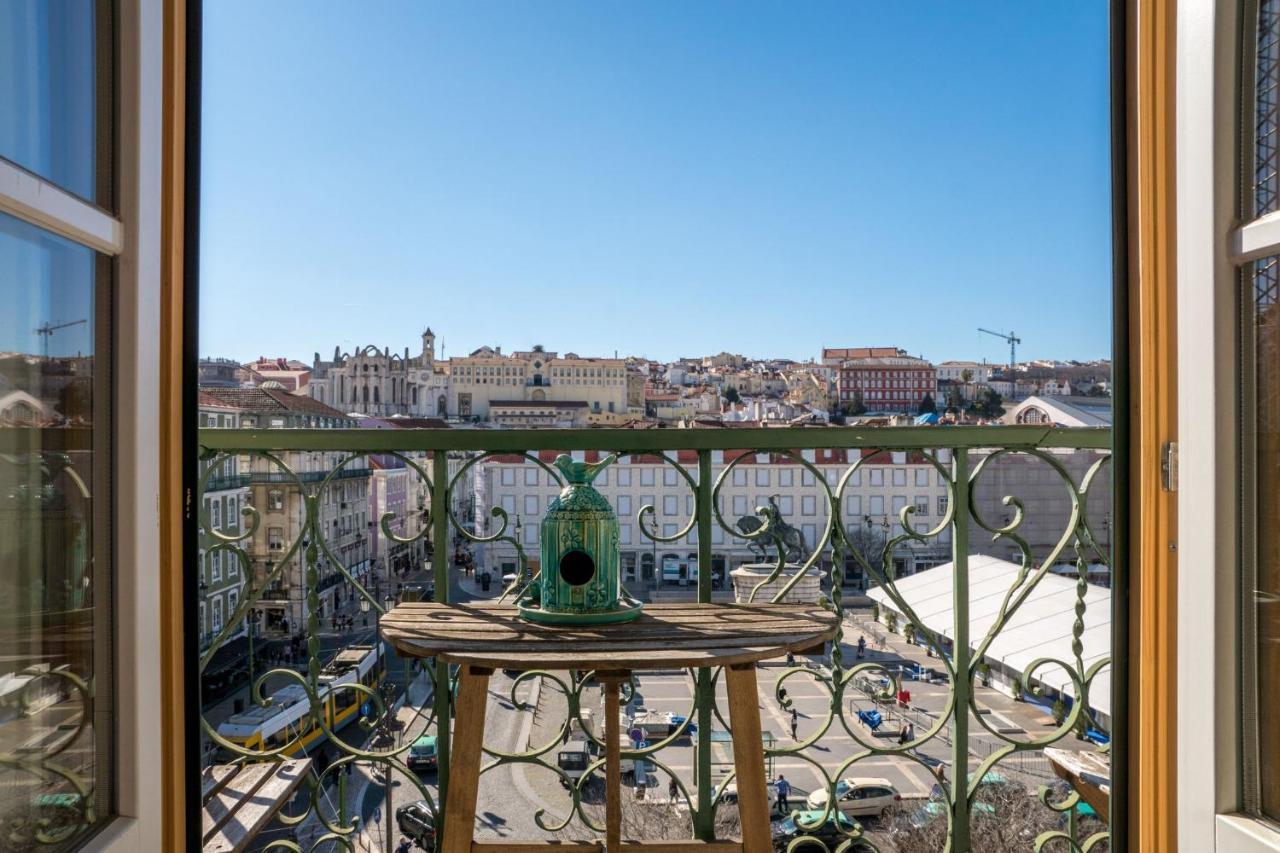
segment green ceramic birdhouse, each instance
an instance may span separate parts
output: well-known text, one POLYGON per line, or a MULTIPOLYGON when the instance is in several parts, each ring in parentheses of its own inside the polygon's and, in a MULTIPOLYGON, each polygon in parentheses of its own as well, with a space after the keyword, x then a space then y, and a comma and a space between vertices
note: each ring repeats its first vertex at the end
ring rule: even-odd
POLYGON ((566 484, 559 496, 551 503, 541 523, 541 568, 536 595, 531 595, 519 602, 522 615, 533 621, 556 624, 597 624, 626 621, 639 615, 641 603, 622 595, 620 579, 619 523, 610 503, 591 485, 594 477, 616 459, 616 454, 595 463, 573 461, 569 455, 561 454, 553 463, 564 475, 566 484))

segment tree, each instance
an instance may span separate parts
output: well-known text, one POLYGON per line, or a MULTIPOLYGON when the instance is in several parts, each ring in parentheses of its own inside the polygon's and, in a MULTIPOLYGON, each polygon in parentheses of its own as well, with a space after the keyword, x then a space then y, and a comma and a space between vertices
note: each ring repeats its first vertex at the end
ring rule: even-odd
MULTIPOLYGON (((1041 802, 1035 791, 1012 779, 980 784, 970 811, 970 831, 973 850, 999 851, 1032 850, 1039 835, 1048 832, 1066 832, 1064 813, 1049 808, 1041 802)), ((922 816, 920 801, 903 801, 885 812, 879 826, 888 828, 889 843, 880 849, 886 853, 934 853, 945 848, 949 821, 941 811, 922 816)), ((1080 849, 1087 840, 1106 829, 1105 824, 1093 817, 1080 816, 1077 821, 1075 847, 1070 847, 1065 840, 1051 842, 1044 847, 1046 851, 1080 849)), ((1049 802, 1062 803, 1071 791, 1065 783, 1053 783, 1049 802)), ((1104 840, 1090 849, 1097 851, 1109 850, 1104 840)), ((995 772, 1002 772, 998 764, 995 772)))
POLYGON ((969 411, 978 416, 992 419, 1000 417, 1004 414, 1002 396, 988 386, 978 397, 970 407, 969 411))
POLYGON ((961 380, 964 384, 968 384, 972 382, 973 376, 973 371, 969 369, 963 369, 961 373, 961 380))
POLYGON ((723 392, 724 399, 729 403, 739 403, 741 398, 739 393, 735 386, 727 386, 723 392))
POLYGON ((854 416, 858 416, 864 414, 867 410, 861 392, 855 392, 853 399, 847 407, 847 413, 854 416))
POLYGON ((917 415, 932 414, 936 414, 936 405, 933 397, 931 393, 926 392, 919 404, 917 415))

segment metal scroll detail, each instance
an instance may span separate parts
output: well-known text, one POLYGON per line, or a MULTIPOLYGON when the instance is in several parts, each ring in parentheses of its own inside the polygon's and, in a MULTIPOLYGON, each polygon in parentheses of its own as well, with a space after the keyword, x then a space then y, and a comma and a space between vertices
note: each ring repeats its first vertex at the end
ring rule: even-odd
MULTIPOLYGON (((1101 451, 1078 481, 1053 451, 1072 444, 1001 447, 974 441, 962 446, 904 449, 890 445, 853 447, 847 463, 816 463, 802 448, 811 433, 797 432, 795 450, 741 448, 713 469, 710 450, 699 450, 697 469, 666 451, 609 448, 604 440, 588 449, 643 457, 677 472, 677 489, 693 496, 697 510, 671 535, 662 532, 648 503, 632 516, 645 542, 697 544, 703 576, 713 534, 759 544, 772 555, 770 570, 744 597, 780 602, 814 577, 821 579, 821 605, 841 615, 840 633, 820 662, 784 667, 773 681, 774 702, 786 714, 799 694, 822 694, 825 709, 798 741, 770 749, 773 759, 810 767, 827 791, 826 808, 797 819, 797 837, 819 851, 888 849, 884 825, 837 823, 836 842, 827 832, 838 784, 845 776, 881 775, 871 768, 888 760, 936 782, 936 820, 927 828, 946 851, 969 851, 986 845, 993 806, 990 778, 1022 779, 1036 813, 1025 850, 1097 853, 1109 845, 1105 823, 1084 821, 1081 800, 1046 776, 1042 750, 1088 731, 1108 737, 1106 721, 1090 713, 1090 694, 1109 674, 1109 656, 1088 656, 1082 640, 1090 621, 1088 572, 1091 564, 1111 562, 1088 510, 1110 458, 1101 451), (1051 673, 1076 699, 1041 733, 1012 733, 999 724, 974 684, 987 680, 985 657, 1044 585, 1053 566, 1074 563, 1075 610, 1069 656, 1031 660, 1016 674, 1018 686, 1034 686, 1051 673), (902 619, 894 628, 928 650, 946 686, 940 710, 927 716, 909 744, 874 736, 856 717, 855 710, 891 705, 903 685, 902 675, 882 661, 854 657, 850 634, 889 630, 850 605, 845 566, 854 567, 880 589, 902 619), (800 553, 784 538, 776 503, 753 508, 759 524, 743 525, 722 507, 722 494, 735 472, 756 454, 772 454, 804 477, 815 498, 818 536, 800 553), (909 452, 937 486, 946 506, 923 523, 911 503, 876 527, 846 523, 844 507, 860 478, 892 452, 909 452), (986 518, 978 491, 999 487, 991 472, 1014 457, 1040 466, 1069 509, 1061 530, 1046 552, 1037 554, 1025 535, 1030 508, 1018 494, 1003 496, 1004 519, 986 518), (926 622, 903 589, 893 558, 905 548, 924 546, 951 551, 954 618, 946 627, 926 622), (970 620, 970 546, 981 538, 1007 547, 1015 565, 986 623, 970 620), (852 746, 835 752, 823 743, 833 737, 852 746)), ((524 691, 536 682, 543 701, 554 695, 562 716, 543 726, 544 735, 513 751, 486 744, 480 782, 499 767, 522 768, 563 778, 565 797, 559 808, 538 810, 532 820, 545 832, 604 832, 587 792, 590 776, 603 774, 603 725, 593 731, 583 715, 592 679, 589 672, 529 672, 513 677, 506 700, 512 709, 533 712, 524 691), (578 731, 602 753, 580 778, 571 779, 555 764, 555 748, 578 731)), ((663 752, 691 736, 697 746, 698 778, 705 780, 712 729, 731 730, 715 699, 720 670, 689 670, 691 698, 678 729, 651 745, 622 751, 624 759, 645 759, 663 781, 670 775, 697 838, 713 838, 724 789, 733 779, 687 787, 663 752)), ((274 582, 289 558, 302 558, 307 595, 313 597, 321 558, 334 565, 357 593, 382 609, 327 543, 318 519, 322 491, 366 453, 351 452, 319 483, 303 483, 277 451, 250 452, 305 496, 305 531, 288 542, 274 571, 258 576, 223 630, 224 637, 274 582)), ((447 529, 457 541, 508 544, 517 554, 516 578, 502 594, 508 602, 533 582, 524 545, 500 505, 490 511, 497 530, 472 530, 453 513, 455 493, 467 472, 509 451, 475 451, 445 480, 423 470, 409 452, 398 454, 431 496, 432 524, 417 536, 447 529)), ((295 827, 315 816, 328 838, 351 848, 360 828, 359 816, 326 806, 324 791, 342 784, 342 767, 356 761, 412 779, 404 760, 407 746, 361 749, 339 730, 325 733, 344 756, 309 783, 308 798, 280 820, 295 827)), ((317 680, 322 664, 315 615, 306 623, 308 661, 303 669, 276 667, 254 679, 253 699, 264 704, 263 684, 295 683, 305 692, 313 714, 323 715, 317 680)), ((261 526, 259 508, 245 508, 246 530, 223 535, 202 518, 205 531, 248 570, 246 543, 261 526)), ((253 751, 230 744, 205 723, 208 737, 240 761, 282 761, 288 747, 253 751)), ((428 720, 444 719, 452 696, 447 669, 427 665, 438 692, 428 720)), ((378 692, 356 687, 369 704, 360 726, 376 727, 389 713, 378 692)), ((535 452, 520 453, 556 483, 561 479, 535 452)), ((426 800, 437 817, 440 809, 428 787, 420 783, 409 796, 426 800)), ((698 599, 710 601, 710 580, 699 576, 698 599)), ((391 518, 379 519, 389 537, 391 518)), ((448 730, 439 734, 446 754, 448 730)), ((280 848, 304 849, 282 840, 280 848)))

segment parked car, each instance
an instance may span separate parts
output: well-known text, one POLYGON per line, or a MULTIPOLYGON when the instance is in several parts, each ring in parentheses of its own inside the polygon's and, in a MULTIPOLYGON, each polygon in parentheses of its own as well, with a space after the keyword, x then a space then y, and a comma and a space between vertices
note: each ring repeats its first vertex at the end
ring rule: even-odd
POLYGON ((400 832, 412 840, 421 848, 425 850, 433 850, 435 845, 435 830, 432 813, 426 800, 419 800, 396 808, 396 822, 400 832))
POLYGON ((560 778, 561 784, 567 787, 581 778, 585 773, 593 758, 588 742, 584 740, 572 740, 562 746, 557 755, 557 765, 563 774, 560 778))
MULTIPOLYGON (((720 799, 722 803, 736 804, 738 801, 738 791, 736 782, 732 782, 725 786, 720 799)), ((776 785, 772 782, 766 783, 766 796, 768 805, 771 812, 775 809, 778 801, 778 795, 776 785)))
MULTIPOLYGON (((880 817, 887 808, 901 800, 901 795, 886 778, 849 777, 838 781, 835 787, 835 808, 846 815, 853 817, 880 817)), ((806 802, 808 809, 822 811, 827 807, 829 791, 824 787, 809 793, 806 802)))
MULTIPOLYGON (((822 820, 823 810, 798 812, 772 824, 773 848, 780 853, 791 849, 792 853, 809 850, 818 851, 836 850, 849 839, 850 835, 860 830, 860 824, 840 812, 831 812, 821 824, 810 829, 802 828, 822 820), (789 846, 798 839, 803 839, 793 849, 789 846)), ((859 840, 849 846, 848 853, 871 853, 875 848, 865 841, 859 840)))
POLYGON ((422 735, 414 742, 409 751, 406 762, 408 768, 415 771, 432 770, 437 769, 438 756, 437 751, 437 737, 430 735, 422 735))

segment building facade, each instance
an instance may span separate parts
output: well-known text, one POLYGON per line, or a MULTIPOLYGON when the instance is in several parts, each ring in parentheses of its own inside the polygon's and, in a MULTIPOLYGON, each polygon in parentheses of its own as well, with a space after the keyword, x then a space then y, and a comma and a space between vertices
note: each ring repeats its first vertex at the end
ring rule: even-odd
MULTIPOLYGON (((259 526, 243 545, 251 561, 255 588, 262 588, 260 636, 287 640, 299 635, 312 612, 304 594, 305 551, 310 542, 302 540, 307 514, 305 496, 328 478, 319 495, 318 516, 326 540, 318 545, 317 569, 319 573, 317 618, 330 617, 352 595, 351 584, 337 568, 341 564, 357 581, 369 574, 372 564, 369 496, 371 469, 366 459, 356 459, 342 466, 349 453, 289 451, 278 455, 289 471, 261 456, 240 456, 239 471, 248 476, 248 502, 258 512, 259 526), (282 572, 275 572, 281 561, 286 561, 282 572)), ((357 427, 359 422, 311 398, 272 388, 212 389, 202 390, 209 399, 239 409, 240 427, 260 429, 336 429, 357 427)))
POLYGON ((500 349, 485 346, 465 357, 450 359, 448 366, 448 417, 466 420, 490 420, 493 403, 585 403, 589 414, 625 414, 628 409, 628 381, 625 361, 621 359, 583 358, 571 353, 561 356, 538 347, 531 350, 504 355, 500 349))
MULTIPOLYGON (((241 511, 249 502, 248 477, 241 473, 239 456, 226 456, 217 462, 216 470, 210 471, 211 462, 200 461, 200 475, 205 484, 198 538, 199 590, 198 628, 199 646, 202 653, 217 639, 243 596, 246 579, 240 561, 234 551, 213 547, 218 541, 210 530, 226 537, 238 537, 241 532, 241 511)), ((240 427, 239 408, 201 390, 198 397, 200 427, 234 429, 240 427)), ((243 623, 222 639, 225 642, 244 635, 247 629, 243 623)))
POLYGON ((898 351, 896 355, 846 359, 841 362, 837 384, 839 401, 843 404, 861 403, 868 412, 915 412, 927 394, 936 401, 938 386, 937 371, 931 363, 898 351))
MULTIPOLYGON (((657 542, 643 534, 638 516, 646 505, 654 510, 645 519, 646 526, 664 538, 678 535, 694 515, 694 495, 675 468, 652 457, 630 456, 605 469, 592 483, 616 510, 620 524, 621 565, 623 581, 639 588, 682 585, 671 572, 671 566, 684 567, 686 581, 690 564, 696 565, 697 534, 695 529, 673 542, 657 542)), ((821 477, 833 489, 851 462, 848 450, 805 451, 801 457, 818 468, 819 475, 783 454, 744 454, 724 481, 719 496, 720 513, 729 526, 774 501, 785 520, 800 530, 810 550, 816 546, 830 516, 821 477)), ((900 531, 900 512, 911 505, 918 530, 939 524, 947 509, 947 490, 936 469, 918 454, 882 453, 852 475, 840 511, 853 539, 882 544, 900 531)), ((494 457, 476 466, 477 517, 490 518, 493 506, 505 512, 509 520, 508 535, 517 536, 533 568, 539 559, 539 519, 562 488, 554 476, 522 455, 494 457)), ((712 572, 722 585, 727 571, 760 559, 746 540, 717 525, 712 526, 712 572)), ((923 543, 905 543, 893 552, 894 570, 902 576, 951 558, 949 532, 923 543)), ((508 543, 489 544, 483 565, 503 575, 517 570, 516 550, 508 543)), ((869 580, 855 560, 848 560, 844 582, 853 589, 866 589, 869 580)), ((713 475, 718 478, 739 455, 717 451, 712 454, 713 475)), ((695 477, 698 459, 692 450, 671 454, 695 477)), ((549 465, 558 454, 544 451, 537 458, 549 465)), ((580 452, 574 457, 596 462, 600 454, 580 452)), ((832 554, 828 547, 820 559, 829 568, 832 554)))
POLYGON ((332 360, 322 361, 317 351, 314 356, 308 389, 309 395, 319 402, 343 412, 373 416, 446 416, 443 401, 447 386, 447 376, 435 356, 435 335, 428 327, 422 334, 420 355, 411 356, 406 346, 403 355, 372 346, 360 347, 353 353, 344 353, 336 346, 332 360))

